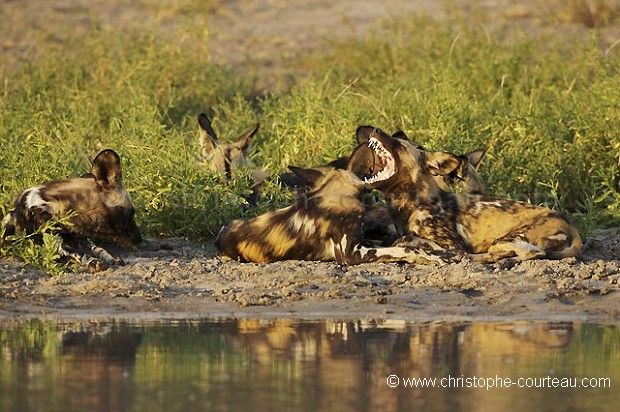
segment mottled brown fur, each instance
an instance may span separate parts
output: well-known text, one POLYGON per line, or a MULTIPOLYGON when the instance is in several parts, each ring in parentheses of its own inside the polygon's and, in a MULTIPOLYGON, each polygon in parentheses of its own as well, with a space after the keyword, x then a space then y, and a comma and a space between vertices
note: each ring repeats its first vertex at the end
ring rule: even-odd
POLYGON ((389 262, 393 261, 424 262, 442 261, 440 257, 422 250, 414 251, 405 247, 369 248, 362 246, 362 218, 365 208, 359 198, 367 186, 351 172, 344 170, 303 169, 291 167, 292 171, 310 188, 305 196, 289 207, 269 212, 251 219, 240 219, 229 222, 221 229, 216 240, 217 246, 226 256, 248 262, 272 262, 282 260, 308 260, 335 261, 345 264, 355 264, 365 262, 389 262))
MULTIPOLYGON (((435 182, 442 190, 476 194, 483 194, 486 190, 484 182, 476 170, 484 155, 486 150, 477 150, 458 156, 458 164, 452 172, 446 175, 433 175, 435 182)), ((381 244, 386 245, 392 244, 404 232, 398 230, 406 224, 401 220, 402 213, 396 212, 390 212, 390 206, 377 206, 370 202, 366 202, 367 208, 364 216, 365 228, 365 238, 374 240, 381 244)), ((376 127, 370 126, 359 126, 356 132, 358 144, 349 159, 347 169, 353 171, 359 176, 373 176, 383 168, 376 154, 368 145, 369 137, 376 127)), ((418 150, 427 151, 422 146, 410 140, 404 132, 400 131, 392 134, 392 138, 405 140, 418 150)))
POLYGON ((508 199, 501 199, 472 194, 445 192, 433 177, 449 175, 460 165, 458 156, 444 152, 426 152, 401 139, 396 139, 377 129, 371 134, 395 157, 396 169, 394 176, 380 183, 379 188, 390 203, 400 232, 431 241, 441 248, 462 253, 471 253, 474 259, 490 263, 506 257, 515 257, 520 260, 539 258, 559 258, 577 256, 581 247, 581 239, 575 228, 560 214, 550 209, 508 199))
MULTIPOLYGON (((13 210, 9 212, 2 222, 6 237, 20 232, 33 233, 46 222, 53 218, 68 216, 69 224, 62 227, 59 233, 63 239, 61 254, 81 261, 84 248, 95 254, 107 264, 120 263, 120 259, 114 259, 104 250, 94 245, 88 238, 99 239, 116 243, 122 246, 128 246, 139 243, 142 239, 134 219, 134 208, 131 199, 123 186, 120 158, 113 150, 108 149, 99 153, 93 161, 91 172, 79 178, 66 179, 53 181, 44 185, 27 189, 17 198, 13 210)), ((99 269, 105 267, 99 261, 93 261, 90 266, 99 269)))

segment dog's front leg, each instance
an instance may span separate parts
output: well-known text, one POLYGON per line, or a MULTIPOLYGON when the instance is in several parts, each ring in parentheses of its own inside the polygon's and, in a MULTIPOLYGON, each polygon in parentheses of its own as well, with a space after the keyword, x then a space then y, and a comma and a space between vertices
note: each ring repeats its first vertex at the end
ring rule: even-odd
POLYGON ((443 264, 453 262, 455 258, 454 254, 445 250, 435 251, 427 251, 423 249, 419 249, 407 247, 395 246, 375 248, 368 248, 361 245, 355 247, 355 252, 360 254, 362 262, 403 262, 415 264, 443 264))
POLYGON ((61 259, 77 265, 82 265, 88 268, 89 273, 94 273, 102 271, 108 268, 100 259, 82 253, 79 240, 67 241, 69 240, 63 238, 62 244, 60 245, 59 252, 61 259))
POLYGON ((410 234, 401 237, 394 242, 392 246, 406 247, 416 249, 422 249, 430 251, 440 251, 445 249, 432 240, 420 238, 414 235, 410 234))
POLYGON ((346 234, 336 248, 336 254, 335 258, 338 263, 350 265, 354 265, 362 263, 381 262, 404 262, 416 264, 442 264, 447 263, 453 259, 455 255, 445 251, 434 251, 428 252, 422 249, 396 246, 374 248, 365 246, 357 242, 353 243, 347 242, 346 234))
POLYGON ((119 257, 115 257, 111 255, 108 251, 103 248, 98 246, 93 242, 87 238, 83 239, 83 243, 86 248, 97 258, 101 260, 108 265, 123 265, 124 261, 119 257))

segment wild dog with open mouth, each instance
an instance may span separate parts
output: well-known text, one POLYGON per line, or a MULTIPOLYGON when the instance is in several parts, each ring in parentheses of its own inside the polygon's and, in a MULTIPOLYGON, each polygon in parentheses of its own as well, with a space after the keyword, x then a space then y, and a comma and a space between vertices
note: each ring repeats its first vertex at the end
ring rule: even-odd
MULTIPOLYGON (((483 180, 476 169, 487 151, 480 149, 458 156, 459 165, 453 172, 446 176, 435 176, 437 182, 443 190, 479 194, 485 194, 486 188, 483 180)), ((350 157, 342 156, 322 166, 317 167, 328 169, 348 169, 359 175, 370 173, 375 167, 378 161, 376 154, 368 146, 369 134, 376 128, 372 126, 359 126, 356 131, 356 138, 358 145, 353 151, 350 157)), ((303 182, 293 173, 284 173, 279 176, 283 186, 296 189, 303 186, 303 182)), ((403 131, 397 131, 392 137, 410 140, 403 131)), ((410 142, 416 147, 422 150, 426 150, 418 143, 410 142)))
MULTIPOLYGON (((485 149, 479 149, 457 156, 458 164, 452 172, 447 175, 439 175, 433 176, 440 188, 445 191, 452 191, 461 193, 480 194, 485 194, 486 190, 486 186, 483 180, 476 170, 486 153, 485 149)), ((356 131, 356 136, 358 143, 347 162, 346 168, 360 175, 376 174, 380 168, 379 159, 375 151, 368 146, 370 135, 376 128, 372 126, 360 126, 356 131)), ((411 143, 412 146, 423 151, 429 151, 421 145, 410 140, 408 136, 402 131, 394 132, 391 137, 405 140, 411 143)))
POLYGON ((41 186, 33 187, 26 190, 15 201, 13 210, 6 215, 2 222, 5 237, 22 232, 32 234, 46 222, 54 218, 69 216, 67 226, 61 227, 59 234, 63 241, 60 252, 63 259, 86 264, 91 271, 103 270, 109 265, 122 263, 122 259, 114 257, 104 249, 95 245, 90 238, 108 241, 127 247, 142 242, 142 237, 134 219, 135 210, 131 198, 123 186, 120 158, 117 153, 109 148, 100 152, 92 162, 91 172, 80 177, 53 181, 41 186), (86 253, 95 255, 89 258, 86 253))
POLYGON ((364 262, 388 262, 403 261, 413 263, 443 262, 441 253, 429 252, 402 247, 369 248, 362 245, 364 204, 359 200, 363 192, 373 186, 365 183, 350 171, 340 170, 303 169, 292 166, 290 168, 310 189, 305 196, 289 207, 268 212, 253 218, 233 220, 222 227, 216 239, 216 246, 227 256, 247 262, 271 262, 285 260, 307 260, 334 261, 344 264, 358 264, 364 262))
POLYGON ((257 123, 239 136, 231 143, 221 143, 218 139, 209 119, 203 112, 198 117, 200 137, 199 141, 201 149, 201 155, 207 165, 212 172, 224 173, 228 181, 238 176, 239 172, 244 170, 250 173, 252 180, 252 192, 246 199, 250 205, 256 204, 260 195, 260 187, 265 179, 268 177, 268 173, 256 167, 250 159, 248 155, 251 141, 259 129, 259 124, 257 123))
POLYGON ((471 253, 474 259, 483 262, 493 262, 503 258, 514 257, 518 260, 541 258, 559 259, 576 256, 581 249, 581 239, 576 229, 559 213, 550 209, 508 199, 495 198, 472 194, 447 192, 438 185, 435 176, 446 176, 458 169, 460 162, 458 156, 445 152, 425 152, 406 141, 389 136, 377 128, 370 135, 368 146, 379 156, 379 166, 372 176, 366 177, 365 182, 376 185, 391 204, 396 223, 400 226, 401 233, 414 235, 411 239, 417 245, 420 240, 444 250, 450 250, 460 253, 471 253))
MULTIPOLYGON (((451 173, 445 176, 439 175, 433 177, 438 185, 442 190, 476 194, 483 194, 486 190, 484 182, 476 170, 486 151, 481 149, 458 156, 459 165, 451 173)), ((359 176, 373 176, 380 172, 383 168, 381 160, 376 151, 368 145, 371 134, 376 127, 370 126, 360 126, 355 133, 359 144, 354 150, 347 163, 347 169, 353 171, 359 176)), ((404 233, 399 233, 394 224, 392 214, 389 206, 380 206, 378 207, 368 207, 364 216, 365 228, 365 238, 374 240, 382 245, 390 245, 404 233)), ((410 140, 404 132, 399 131, 391 135, 393 138, 402 139, 410 142, 413 147, 426 151, 422 146, 410 140)), ((396 226, 403 227, 402 223, 396 226)))

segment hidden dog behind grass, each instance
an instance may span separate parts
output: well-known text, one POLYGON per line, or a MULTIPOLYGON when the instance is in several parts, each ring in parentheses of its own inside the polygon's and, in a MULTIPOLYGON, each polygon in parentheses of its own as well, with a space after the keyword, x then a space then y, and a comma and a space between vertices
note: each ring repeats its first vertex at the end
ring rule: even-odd
POLYGON ((62 240, 59 252, 62 260, 66 260, 72 263, 85 264, 91 272, 103 270, 113 264, 121 264, 123 260, 114 257, 104 249, 94 244, 91 238, 112 242, 126 247, 140 243, 143 239, 134 219, 134 208, 131 198, 123 186, 120 158, 113 150, 107 149, 102 151, 94 158, 90 172, 79 178, 56 180, 43 185, 27 189, 17 199, 14 204, 14 209, 7 213, 2 222, 5 242, 13 235, 22 234, 35 234, 47 221, 67 216, 67 224, 61 226, 58 233, 62 240))
POLYGON ((260 197, 261 185, 268 175, 264 170, 258 168, 249 158, 249 150, 252 139, 257 133, 260 125, 257 123, 240 135, 230 143, 223 143, 219 141, 216 133, 213 128, 209 119, 203 112, 198 116, 200 153, 203 161, 208 167, 211 172, 223 174, 227 182, 237 177, 243 172, 249 173, 252 180, 252 191, 246 198, 249 205, 255 205, 260 197))
POLYGON ((440 253, 430 252, 403 247, 387 247, 379 248, 367 247, 362 244, 364 204, 359 200, 363 192, 373 186, 365 183, 352 172, 340 169, 304 169, 291 166, 290 168, 304 183, 309 188, 306 194, 298 198, 297 202, 288 207, 268 212, 253 218, 233 220, 222 227, 216 239, 216 245, 224 255, 246 262, 272 262, 284 260, 306 260, 335 261, 342 264, 357 264, 365 262, 390 262, 401 261, 415 263, 444 262, 440 253))
POLYGON ((475 260, 483 262, 494 262, 504 258, 514 258, 518 260, 541 258, 559 259, 578 255, 581 247, 581 239, 576 229, 559 213, 550 209, 512 200, 465 193, 455 193, 442 190, 435 177, 449 175, 459 168, 461 158, 448 152, 428 152, 420 149, 405 140, 392 137, 378 129, 371 131, 368 145, 380 159, 375 170, 364 181, 368 183, 375 183, 390 204, 395 223, 399 226, 399 233, 411 235, 400 245, 412 240, 416 245, 422 242, 438 249, 470 254, 475 260))

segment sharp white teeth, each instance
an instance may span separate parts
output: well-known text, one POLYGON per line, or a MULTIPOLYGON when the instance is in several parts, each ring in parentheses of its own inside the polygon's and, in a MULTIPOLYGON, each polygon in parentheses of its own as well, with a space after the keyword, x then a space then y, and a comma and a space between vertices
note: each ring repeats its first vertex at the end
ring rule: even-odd
POLYGON ((380 163, 385 167, 383 169, 372 176, 363 178, 365 183, 373 183, 379 181, 386 180, 394 175, 394 172, 386 167, 389 163, 393 163, 393 158, 391 154, 381 143, 377 138, 371 137, 368 142, 368 147, 372 149, 380 160, 380 163))
POLYGON ((378 147, 380 147, 379 141, 378 140, 374 138, 370 138, 368 143, 368 147, 373 148, 371 149, 377 150, 378 147))

